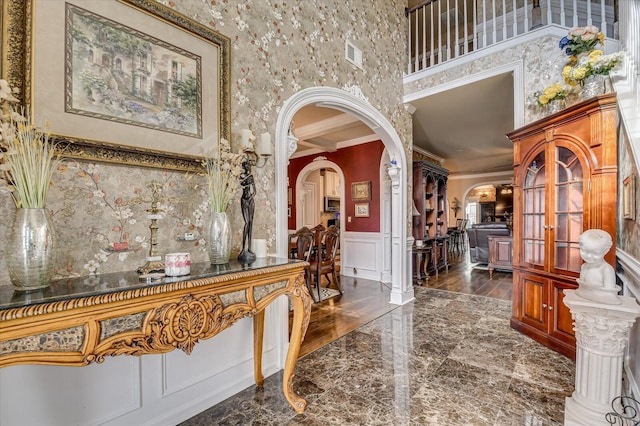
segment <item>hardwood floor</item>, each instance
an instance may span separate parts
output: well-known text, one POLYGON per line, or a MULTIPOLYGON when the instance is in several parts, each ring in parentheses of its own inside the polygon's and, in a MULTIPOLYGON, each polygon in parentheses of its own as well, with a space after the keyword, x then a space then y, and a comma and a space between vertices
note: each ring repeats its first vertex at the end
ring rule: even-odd
POLYGON ((343 290, 343 294, 312 305, 310 323, 300 350, 300 357, 305 355, 335 340, 362 325, 371 321, 398 307, 389 303, 390 295, 390 287, 380 282, 365 279, 346 277, 342 276, 340 281, 343 290))
POLYGON ((468 252, 461 255, 450 256, 449 271, 440 271, 437 277, 433 275, 426 281, 413 284, 431 288, 445 290, 461 293, 485 296, 505 300, 511 300, 512 292, 512 274, 507 272, 498 271, 494 271, 493 279, 489 279, 489 274, 488 269, 477 267, 470 263, 468 252))
MULTIPOLYGON (((398 307, 389 303, 390 295, 390 286, 377 281, 342 276, 340 281, 344 294, 312 305, 311 317, 309 326, 300 350, 301 357, 339 338, 362 325, 367 323, 398 307)), ((441 271, 437 277, 431 276, 429 280, 418 283, 414 279, 414 285, 456 292, 490 297, 505 300, 511 300, 512 284, 512 273, 496 271, 491 281, 487 270, 475 268, 469 261, 468 254, 450 257, 449 271, 441 271)))

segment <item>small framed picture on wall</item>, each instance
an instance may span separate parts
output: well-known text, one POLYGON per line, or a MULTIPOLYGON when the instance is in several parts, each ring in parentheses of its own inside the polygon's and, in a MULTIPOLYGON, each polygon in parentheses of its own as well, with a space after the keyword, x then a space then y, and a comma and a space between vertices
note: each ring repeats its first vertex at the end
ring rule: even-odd
POLYGON ((631 174, 623 180, 622 202, 623 212, 623 219, 635 219, 636 210, 635 199, 635 175, 631 174))
POLYGON ((352 182, 352 201, 369 201, 371 198, 371 181, 364 181, 360 182, 352 182))
POLYGON ((370 217, 369 207, 369 203, 356 203, 355 206, 355 217, 370 217))

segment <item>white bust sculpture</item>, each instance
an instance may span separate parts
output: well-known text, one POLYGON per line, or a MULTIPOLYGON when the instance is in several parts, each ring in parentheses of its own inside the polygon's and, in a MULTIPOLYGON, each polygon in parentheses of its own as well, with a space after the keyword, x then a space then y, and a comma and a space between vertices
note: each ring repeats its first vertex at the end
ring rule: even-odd
POLYGON ((620 304, 621 302, 617 295, 620 289, 616 284, 616 277, 614 268, 605 261, 604 257, 612 246, 612 238, 607 232, 599 229, 590 229, 581 234, 579 238, 581 258, 586 262, 581 266, 580 277, 577 281, 579 285, 576 294, 586 299, 607 304, 620 304))

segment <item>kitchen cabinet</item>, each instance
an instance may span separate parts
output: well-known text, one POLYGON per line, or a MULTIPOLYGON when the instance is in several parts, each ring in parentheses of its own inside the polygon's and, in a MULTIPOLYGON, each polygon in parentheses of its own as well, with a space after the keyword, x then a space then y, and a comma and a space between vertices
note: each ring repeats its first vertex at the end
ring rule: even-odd
MULTIPOLYGON (((582 262, 578 240, 581 233, 588 229, 599 228, 611 234, 615 244, 616 224, 617 166, 617 110, 615 94, 605 94, 586 100, 508 134, 514 145, 514 196, 513 249, 514 288, 511 326, 552 349, 575 359, 575 342, 570 311, 562 302, 564 289, 575 289, 582 262)), ((615 266, 615 246, 604 257, 611 265, 615 266)))
POLYGON ((339 197, 341 194, 340 190, 341 186, 340 178, 338 173, 330 169, 323 169, 324 173, 324 195, 326 196, 339 197))

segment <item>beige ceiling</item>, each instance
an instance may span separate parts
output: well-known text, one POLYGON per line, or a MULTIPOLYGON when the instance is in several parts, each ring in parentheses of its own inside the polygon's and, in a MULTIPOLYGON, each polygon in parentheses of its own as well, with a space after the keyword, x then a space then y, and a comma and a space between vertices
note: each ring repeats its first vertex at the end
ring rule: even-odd
POLYGON ((436 94, 410 102, 416 109, 413 115, 413 135, 414 145, 445 159, 443 166, 452 173, 469 174, 511 170, 513 161, 513 145, 504 134, 514 129, 513 113, 513 79, 510 73, 489 78, 436 94))
MULTIPOLYGON (((513 146, 505 134, 513 129, 513 76, 509 73, 492 77, 410 102, 416 109, 413 115, 413 141, 415 146, 444 159, 443 166, 453 174, 464 175, 512 170, 513 146)), ((317 154, 323 152, 332 152, 340 148, 378 140, 377 135, 366 125, 351 115, 334 109, 309 105, 299 110, 293 118, 293 133, 299 140, 295 157, 317 154)))
POLYGON ((298 140, 298 147, 293 157, 299 157, 324 152, 332 152, 345 147, 378 140, 377 135, 366 125, 352 115, 334 109, 308 105, 299 110, 293 117, 293 134, 298 140))

